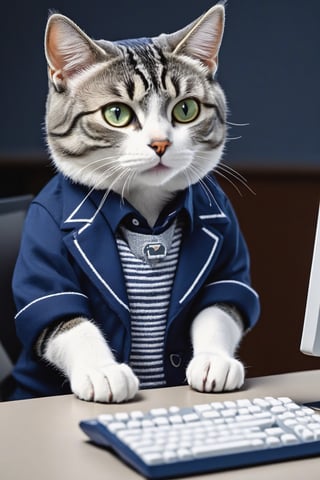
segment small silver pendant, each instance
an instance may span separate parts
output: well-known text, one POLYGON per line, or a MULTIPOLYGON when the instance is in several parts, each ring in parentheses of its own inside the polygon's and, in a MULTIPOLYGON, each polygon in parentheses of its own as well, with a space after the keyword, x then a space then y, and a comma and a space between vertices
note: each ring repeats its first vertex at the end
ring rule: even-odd
POLYGON ((155 263, 165 258, 167 254, 167 250, 166 246, 162 243, 158 242, 152 242, 145 244, 143 250, 144 255, 148 263, 155 263))
POLYGON ((132 253, 138 258, 152 266, 165 258, 170 250, 174 234, 176 224, 176 220, 168 229, 161 233, 156 235, 152 234, 150 235, 131 231, 121 226, 121 231, 123 236, 127 242, 132 253))

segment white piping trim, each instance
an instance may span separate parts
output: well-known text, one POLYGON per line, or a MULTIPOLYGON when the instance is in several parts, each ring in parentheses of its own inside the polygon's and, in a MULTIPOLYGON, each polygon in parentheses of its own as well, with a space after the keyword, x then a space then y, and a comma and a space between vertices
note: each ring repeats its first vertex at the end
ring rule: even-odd
POLYGON ((46 300, 50 298, 62 295, 76 295, 81 296, 88 299, 89 298, 85 295, 81 293, 77 292, 60 292, 62 293, 57 293, 44 296, 36 299, 31 302, 23 308, 16 314, 14 318, 17 319, 18 316, 22 313, 28 308, 34 304, 35 304, 43 300, 46 300))
POLYGON ((258 298, 259 298, 259 296, 255 290, 248 285, 242 282, 235 280, 225 280, 223 281, 219 281, 208 284, 205 288, 220 284, 227 283, 232 283, 237 284, 243 287, 244 287, 250 291, 258 298))
POLYGON ((106 200, 109 193, 109 190, 106 191, 100 202, 97 209, 91 218, 87 219, 79 218, 81 219, 75 218, 71 218, 77 213, 94 190, 94 188, 92 188, 82 201, 80 203, 69 216, 65 221, 64 223, 84 222, 88 224, 92 224, 98 214, 102 208, 106 200))
POLYGON ((78 235, 82 234, 84 230, 85 230, 92 225, 90 224, 92 223, 86 223, 84 226, 79 229, 78 234, 78 235))
POLYGON ((209 219, 212 218, 227 218, 226 214, 223 211, 220 207, 220 206, 214 197, 213 195, 212 198, 220 212, 220 213, 204 215, 199 215, 199 218, 203 220, 209 219))
POLYGON ((74 243, 78 251, 89 267, 99 280, 112 296, 116 299, 118 303, 124 307, 127 311, 129 311, 129 307, 121 300, 111 288, 105 281, 102 277, 89 260, 81 248, 77 240, 75 239, 74 238, 74 243))
POLYGON ((208 235, 215 240, 213 247, 209 256, 203 267, 194 281, 190 287, 184 295, 179 301, 181 305, 185 300, 191 293, 192 292, 207 268, 213 257, 215 253, 217 246, 219 242, 219 237, 205 228, 201 229, 208 235))
POLYGON ((203 220, 209 219, 212 218, 226 218, 226 215, 224 213, 220 213, 220 214, 202 215, 199 215, 199 218, 203 220))
POLYGON ((73 219, 73 217, 80 209, 86 201, 93 191, 94 189, 93 187, 85 197, 74 210, 65 221, 64 223, 81 222, 91 222, 91 219, 73 219))
POLYGON ((205 220, 205 219, 216 218, 227 218, 226 214, 225 214, 216 200, 214 196, 212 196, 212 198, 214 202, 215 203, 217 208, 218 208, 220 213, 204 215, 199 215, 199 218, 205 220))

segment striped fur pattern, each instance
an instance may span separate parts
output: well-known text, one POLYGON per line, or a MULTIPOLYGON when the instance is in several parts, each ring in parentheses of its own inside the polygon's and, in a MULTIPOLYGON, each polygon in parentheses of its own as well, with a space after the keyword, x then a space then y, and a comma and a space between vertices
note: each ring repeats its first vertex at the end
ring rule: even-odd
POLYGON ((35 347, 36 354, 40 357, 43 357, 45 354, 47 345, 52 339, 66 331, 70 330, 81 323, 86 321, 86 319, 78 317, 67 320, 66 319, 55 322, 49 327, 44 329, 39 336, 36 342, 35 347))
POLYGON ((197 22, 174 34, 128 41, 111 42, 103 40, 94 41, 85 35, 72 21, 56 13, 48 20, 46 50, 49 69, 49 92, 47 104, 46 125, 48 146, 57 169, 73 180, 97 189, 111 189, 119 193, 140 210, 144 208, 146 198, 141 201, 142 187, 148 197, 151 189, 154 200, 151 208, 157 210, 153 215, 148 212, 142 211, 152 222, 164 204, 178 191, 200 180, 218 164, 224 148, 226 132, 226 103, 224 93, 215 79, 216 59, 221 40, 221 26, 213 16, 201 20, 202 30, 196 28, 197 22), (119 128, 109 124, 103 114, 105 107, 113 104, 121 104, 129 107, 133 115, 132 121, 125 127, 119 128), (195 119, 184 123, 176 121, 173 114, 175 106, 180 102, 191 98, 197 102, 199 112, 195 119), (156 140, 166 140, 170 145, 161 157, 151 147, 156 140))

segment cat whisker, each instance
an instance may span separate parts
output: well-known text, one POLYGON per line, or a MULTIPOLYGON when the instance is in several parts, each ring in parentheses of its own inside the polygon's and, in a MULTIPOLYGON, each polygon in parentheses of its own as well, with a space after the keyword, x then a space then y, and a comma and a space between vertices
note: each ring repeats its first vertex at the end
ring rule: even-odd
POLYGON ((222 167, 226 170, 231 172, 232 173, 239 179, 240 179, 246 183, 247 183, 247 179, 241 174, 236 170, 229 165, 222 162, 221 161, 218 165, 218 167, 222 167))
POLYGON ((243 185, 251 194, 256 195, 256 193, 248 184, 248 182, 246 178, 234 169, 228 165, 221 163, 217 165, 215 170, 218 171, 223 171, 226 176, 229 175, 243 185))
POLYGON ((226 124, 229 125, 239 127, 250 126, 250 123, 236 123, 228 121, 226 121, 226 124))
POLYGON ((183 172, 186 178, 188 185, 189 189, 192 185, 192 183, 188 173, 188 169, 184 169, 183 172))
POLYGON ((215 200, 212 193, 206 184, 204 180, 200 174, 196 166, 195 165, 191 165, 189 166, 193 173, 198 177, 198 181, 201 187, 206 195, 208 199, 210 207, 212 204, 212 200, 215 201, 215 200))
POLYGON ((241 191, 238 187, 228 176, 224 174, 220 171, 216 169, 215 172, 222 178, 229 182, 241 197, 243 197, 243 195, 241 191))
POLYGON ((130 188, 130 183, 133 179, 135 175, 136 172, 133 170, 127 169, 127 171, 128 175, 123 184, 121 192, 121 200, 123 204, 124 202, 125 197, 125 193, 126 187, 128 192, 129 192, 130 188))
POLYGON ((236 137, 226 137, 226 142, 232 141, 239 140, 243 138, 242 136, 238 136, 236 137))
POLYGON ((209 202, 209 205, 212 206, 212 201, 215 202, 215 200, 213 194, 206 184, 204 180, 202 179, 201 178, 200 184, 202 188, 205 192, 209 202))
MULTIPOLYGON (((97 188, 98 189, 105 181, 119 172, 122 172, 123 170, 122 168, 117 165, 115 165, 111 167, 105 172, 102 172, 101 179, 96 183, 95 188, 97 188)), ((89 173, 94 173, 100 169, 98 167, 91 172, 89 173)))
POLYGON ((93 161, 89 162, 81 167, 78 171, 80 174, 86 171, 87 170, 91 172, 92 170, 91 170, 94 165, 98 165, 98 167, 93 170, 95 171, 96 171, 106 162, 108 162, 108 165, 117 163, 117 160, 112 160, 107 157, 102 157, 104 158, 97 159, 93 161))
MULTIPOLYGON (((101 189, 101 187, 105 182, 107 180, 118 172, 118 171, 121 172, 122 170, 118 165, 114 165, 105 172, 102 172, 102 174, 99 180, 95 182, 94 187, 92 188, 99 190, 101 189)), ((99 167, 98 167, 91 172, 89 173, 95 173, 98 169, 99 171, 99 167)))
MULTIPOLYGON (((96 212, 95 213, 91 219, 91 223, 93 222, 105 203, 116 182, 118 181, 125 175, 129 172, 130 174, 130 169, 126 169, 121 171, 120 175, 115 178, 114 180, 106 190, 100 203, 97 208, 96 212)), ((106 176, 104 176, 102 180, 95 185, 95 187, 90 190, 90 194, 93 190, 98 189, 99 189, 99 187, 110 175, 106 176)), ((124 183, 125 186, 127 180, 124 183)))
MULTIPOLYGON (((102 208, 103 208, 104 205, 110 192, 110 189, 107 189, 104 194, 93 216, 90 221, 91 225, 92 224, 102 208)), ((89 197, 94 190, 99 190, 99 188, 104 179, 102 179, 102 180, 92 187, 89 192, 85 198, 83 202, 89 197)))
MULTIPOLYGON (((220 162, 214 167, 213 172, 215 172, 231 184, 239 194, 241 196, 243 196, 241 191, 239 188, 232 180, 233 179, 237 181, 247 189, 251 194, 256 195, 256 193, 248 184, 247 179, 233 168, 228 165, 224 163, 220 162)), ((207 155, 198 153, 198 159, 207 159, 207 155)), ((206 177, 211 181, 210 176, 206 177)))
MULTIPOLYGON (((188 188, 191 188, 192 186, 192 182, 190 178, 188 169, 185 169, 183 172, 185 176, 188 183, 188 188)), ((202 187, 208 199, 210 206, 211 204, 211 200, 206 189, 203 185, 202 179, 198 179, 199 184, 200 182, 201 189, 202 187)), ((198 174, 195 171, 196 175, 198 174)))
POLYGON ((133 183, 135 178, 138 174, 139 173, 135 170, 133 170, 128 183, 128 192, 130 189, 130 185, 131 187, 130 183, 133 183))
MULTIPOLYGON (((99 165, 93 171, 98 171, 105 163, 105 169, 110 171, 110 167, 115 166, 119 166, 120 169, 127 168, 132 168, 132 167, 136 168, 140 166, 145 164, 145 161, 141 160, 141 161, 134 160, 126 162, 122 160, 127 156, 123 155, 121 160, 119 156, 115 157, 113 160, 111 156, 109 157, 104 157, 93 161, 83 166, 78 172, 83 172, 88 169, 91 173, 93 165, 99 165)), ((129 159, 134 155, 128 155, 129 159)), ((142 156, 137 154, 137 157, 139 158, 142 156)))
MULTIPOLYGON (((129 170, 127 169, 121 169, 120 172, 120 174, 114 178, 114 179, 108 187, 107 192, 108 190, 108 195, 113 189, 113 188, 117 182, 119 182, 123 176, 127 175, 127 174, 129 170)), ((110 177, 111 176, 108 176, 106 177, 103 178, 106 179, 110 177)))

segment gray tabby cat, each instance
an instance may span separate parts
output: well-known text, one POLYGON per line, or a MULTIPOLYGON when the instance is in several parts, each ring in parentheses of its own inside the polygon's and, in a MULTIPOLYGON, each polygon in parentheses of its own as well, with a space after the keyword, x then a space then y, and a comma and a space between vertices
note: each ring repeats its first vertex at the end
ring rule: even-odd
MULTIPOLYGON (((74 183, 84 185, 91 191, 106 191, 92 222, 111 192, 115 192, 132 205, 144 218, 149 226, 153 227, 164 208, 176 197, 177 193, 199 183, 210 201, 210 188, 203 180, 217 165, 223 152, 226 138, 226 103, 224 93, 214 78, 218 63, 218 54, 224 30, 224 8, 222 3, 215 6, 189 26, 173 34, 163 34, 155 38, 113 42, 102 40, 94 41, 69 19, 59 14, 53 14, 48 20, 45 41, 49 78, 46 124, 48 145, 57 170, 74 183)), ((88 318, 77 317, 61 323, 54 329, 45 329, 38 338, 37 346, 39 355, 66 375, 70 382, 71 390, 81 399, 105 402, 122 402, 135 397, 139 387, 138 368, 134 373, 132 366, 116 361, 116 356, 98 326, 88 318)), ((243 333, 243 321, 236 307, 217 302, 203 309, 192 321, 190 333, 193 350, 193 357, 186 368, 186 380, 193 389, 207 392, 238 389, 242 386, 244 379, 244 366, 233 356, 243 333)), ((124 228, 117 245, 122 257, 123 268, 126 273, 126 257, 144 237, 129 232, 124 228)), ((179 252, 183 235, 179 219, 168 233, 160 234, 160 240, 176 246, 179 252)), ((227 279, 236 287, 243 287, 240 281, 227 279)), ((152 369, 148 359, 144 368, 152 369)), ((177 254, 174 261, 175 269, 178 261, 177 254)))

